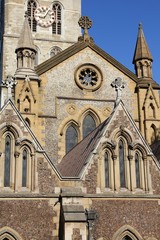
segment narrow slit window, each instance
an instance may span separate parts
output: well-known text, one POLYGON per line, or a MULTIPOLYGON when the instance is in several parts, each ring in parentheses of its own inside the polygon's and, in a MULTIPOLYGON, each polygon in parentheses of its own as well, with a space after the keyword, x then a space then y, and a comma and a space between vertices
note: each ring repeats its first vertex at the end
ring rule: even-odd
POLYGON ((11 140, 10 136, 6 136, 5 143, 5 157, 4 172, 4 187, 9 187, 10 185, 10 173, 11 157, 11 140))
POLYGON ((135 157, 135 166, 136 180, 136 188, 140 188, 140 159, 138 154, 136 152, 135 157))
POLYGON ((27 185, 27 151, 25 150, 23 150, 22 159, 22 187, 26 187, 27 185))
POLYGON ((125 180, 125 163, 124 156, 125 158, 124 153, 124 144, 122 140, 120 140, 119 143, 119 160, 120 176, 120 187, 122 188, 126 187, 125 180))
POLYGON ((110 187, 109 172, 109 155, 106 151, 105 154, 104 158, 105 162, 105 187, 108 188, 110 187))

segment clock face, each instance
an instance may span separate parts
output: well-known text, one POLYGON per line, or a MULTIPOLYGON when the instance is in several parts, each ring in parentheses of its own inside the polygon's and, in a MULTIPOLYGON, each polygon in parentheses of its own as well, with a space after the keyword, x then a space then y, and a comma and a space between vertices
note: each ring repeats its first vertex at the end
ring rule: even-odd
POLYGON ((44 6, 40 7, 38 7, 35 11, 34 15, 37 22, 41 27, 48 27, 52 25, 55 20, 55 14, 53 10, 48 7, 44 6))

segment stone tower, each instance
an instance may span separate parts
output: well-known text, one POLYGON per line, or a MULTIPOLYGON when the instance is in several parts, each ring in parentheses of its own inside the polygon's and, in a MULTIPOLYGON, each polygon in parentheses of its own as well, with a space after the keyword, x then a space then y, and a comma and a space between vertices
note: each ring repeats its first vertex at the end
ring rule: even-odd
POLYGON ((2 79, 4 79, 9 75, 13 74, 16 69, 16 57, 15 50, 17 47, 20 34, 23 24, 25 12, 27 11, 29 22, 33 37, 35 46, 37 51, 37 55, 35 61, 36 65, 46 60, 52 56, 60 51, 65 49, 77 41, 77 39, 80 34, 80 29, 77 23, 79 18, 81 14, 81 0, 75 0, 77 1, 69 0, 65 1, 65 0, 56 1, 46 0, 42 1, 30 0, 18 0, 18 4, 16 0, 10 0, 6 1, 2 0, 0 2, 0 12, 1 10, 0 19, 1 25, 0 46, 1 57, 3 54, 3 59, 1 59, 3 68, 1 71, 2 79))

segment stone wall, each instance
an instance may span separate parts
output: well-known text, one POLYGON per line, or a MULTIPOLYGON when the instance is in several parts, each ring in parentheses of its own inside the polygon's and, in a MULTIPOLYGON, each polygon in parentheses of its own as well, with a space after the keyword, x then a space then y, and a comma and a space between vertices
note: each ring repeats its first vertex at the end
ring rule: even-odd
POLYGON ((44 200, 26 199, 20 200, 16 199, 12 200, 1 199, 0 204, 0 228, 7 227, 11 228, 12 229, 18 233, 24 240, 32 240, 30 239, 39 240, 53 240, 53 234, 52 232, 54 228, 53 220, 54 216, 53 207, 49 206, 49 202, 48 200, 44 200))
POLYGON ((147 240, 150 237, 155 237, 156 239, 160 239, 160 232, 159 228, 160 220, 160 210, 159 212, 160 205, 158 199, 150 199, 146 200, 140 199, 122 199, 94 199, 92 203, 92 209, 96 211, 98 215, 98 217, 94 224, 93 233, 94 239, 98 239, 101 237, 104 239, 112 239, 114 234, 119 230, 122 226, 127 225, 131 226, 134 229, 141 235, 143 239, 147 240))

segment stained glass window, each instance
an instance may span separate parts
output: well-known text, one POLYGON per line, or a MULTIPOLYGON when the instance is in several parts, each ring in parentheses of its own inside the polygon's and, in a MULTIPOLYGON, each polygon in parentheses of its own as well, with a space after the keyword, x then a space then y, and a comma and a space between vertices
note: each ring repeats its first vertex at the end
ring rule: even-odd
POLYGON ((66 131, 66 153, 68 153, 78 142, 78 135, 76 130, 72 125, 68 127, 66 131))
POLYGON ((84 138, 91 132, 96 128, 96 124, 94 119, 93 118, 89 113, 84 119, 83 122, 83 138, 84 138))
POLYGON ((11 140, 10 136, 6 136, 5 143, 5 157, 4 172, 4 185, 5 187, 9 187, 10 185, 10 172, 11 156, 11 140))

